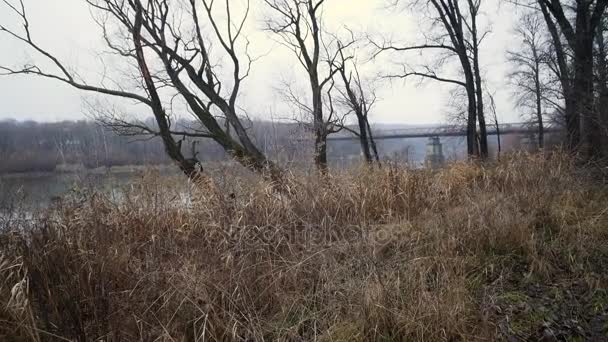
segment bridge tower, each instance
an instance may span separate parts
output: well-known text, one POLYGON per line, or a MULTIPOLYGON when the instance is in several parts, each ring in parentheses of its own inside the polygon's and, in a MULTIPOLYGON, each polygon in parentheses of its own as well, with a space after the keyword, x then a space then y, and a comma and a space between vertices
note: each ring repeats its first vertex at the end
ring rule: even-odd
POLYGON ((429 168, 437 168, 442 166, 445 161, 442 145, 439 136, 431 136, 427 144, 427 151, 425 161, 425 166, 429 168))

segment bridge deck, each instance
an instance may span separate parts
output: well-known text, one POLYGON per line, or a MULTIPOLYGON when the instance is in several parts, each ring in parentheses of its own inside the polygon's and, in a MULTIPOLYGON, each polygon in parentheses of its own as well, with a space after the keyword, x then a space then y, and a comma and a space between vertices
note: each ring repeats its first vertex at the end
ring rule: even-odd
MULTIPOLYGON (((430 129, 420 129, 412 129, 396 131, 375 132, 373 139, 377 140, 400 139, 413 138, 438 137, 455 137, 466 136, 467 133, 465 129, 434 128, 430 129)), ((538 129, 533 127, 513 127, 513 125, 506 125, 503 127, 499 127, 500 135, 521 134, 532 134, 536 133, 538 129)), ((358 136, 350 135, 348 136, 329 136, 327 140, 334 141, 358 140, 358 136)), ((545 133, 561 132, 561 129, 554 127, 548 127, 544 129, 545 133)), ((487 131, 487 135, 497 135, 498 133, 495 127, 487 131)))

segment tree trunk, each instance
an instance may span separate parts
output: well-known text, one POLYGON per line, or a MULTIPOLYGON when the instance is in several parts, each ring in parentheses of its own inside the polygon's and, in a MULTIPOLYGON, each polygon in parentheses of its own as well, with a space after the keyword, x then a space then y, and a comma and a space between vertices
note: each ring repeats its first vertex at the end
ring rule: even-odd
POLYGON ((536 55, 536 51, 534 51, 535 65, 534 75, 535 81, 535 86, 536 108, 536 113, 538 128, 538 148, 543 150, 544 146, 544 127, 543 123, 542 100, 542 92, 540 80, 540 62, 538 56, 536 55))
POLYGON ((502 153, 502 145, 501 134, 499 124, 497 120, 495 121, 497 137, 497 143, 498 155, 500 158, 500 154, 502 153))
POLYGON ((315 136, 314 157, 314 161, 317 168, 321 173, 326 173, 328 168, 327 163, 327 135, 325 123, 323 116, 323 106, 322 91, 318 77, 313 71, 310 76, 311 87, 313 100, 313 120, 315 136))
POLYGON ((357 115, 360 137, 360 142, 363 154, 366 162, 371 164, 373 162, 373 158, 371 153, 370 144, 368 138, 367 128, 367 124, 365 116, 361 116, 358 112, 357 115))
POLYGON ((477 116, 479 123, 479 154, 482 159, 487 159, 489 154, 487 136, 486 122, 484 113, 483 90, 479 59, 479 43, 477 35, 477 10, 471 9, 472 21, 473 58, 473 70, 475 78, 475 85, 477 105, 477 116))
POLYGON ((575 95, 572 89, 572 85, 570 73, 570 68, 567 61, 567 55, 564 49, 559 31, 556 24, 553 20, 545 2, 538 0, 539 4, 550 34, 557 61, 557 66, 559 70, 558 75, 564 98, 564 116, 567 135, 566 139, 568 148, 574 150, 578 145, 580 141, 580 123, 575 108, 575 95))
POLYGON ((375 140, 373 136, 373 133, 369 123, 369 121, 366 116, 366 121, 367 131, 369 135, 369 139, 372 150, 373 151, 375 160, 379 163, 380 161, 379 155, 377 147, 375 140))
POLYGON ((481 78, 479 74, 478 66, 476 64, 476 83, 477 87, 476 91, 477 95, 477 114, 479 125, 479 156, 483 159, 487 159, 489 154, 487 135, 487 131, 484 111, 483 104, 483 92, 481 88, 481 78))
POLYGON ((472 90, 467 87, 468 106, 467 129, 467 152, 469 156, 479 156, 479 146, 477 140, 477 123, 475 94, 472 90))
POLYGON ((594 100, 593 67, 594 63, 593 58, 593 35, 589 33, 587 28, 589 24, 587 16, 584 12, 588 11, 580 11, 577 14, 577 35, 576 44, 574 52, 574 83, 573 87, 575 95, 574 98, 575 117, 571 119, 572 131, 573 135, 578 133, 578 144, 587 157, 592 158, 600 157, 599 126, 597 114, 594 110, 594 100))
POLYGON ((602 147, 602 155, 605 157, 608 153, 608 75, 608 66, 606 46, 604 38, 605 22, 601 22, 598 26, 596 37, 598 53, 597 54, 597 80, 598 102, 597 109, 598 107, 599 123, 601 132, 601 139, 600 143, 602 147))
POLYGON ((327 173, 328 169, 327 162, 327 140, 326 136, 321 133, 317 131, 315 141, 315 152, 314 161, 317 168, 322 174, 327 173))
POLYGON ((479 157, 479 148, 477 130, 477 111, 475 86, 475 82, 466 53, 465 56, 460 58, 465 76, 466 83, 466 88, 468 103, 467 128, 467 151, 469 156, 475 156, 479 157))
POLYGON ((175 141, 170 131, 170 126, 159 95, 145 58, 141 36, 143 17, 143 10, 139 4, 137 11, 133 29, 133 39, 135 46, 135 51, 139 68, 147 90, 151 100, 151 107, 159 128, 160 136, 166 151, 169 156, 178 166, 184 174, 190 178, 197 178, 197 166, 198 162, 195 158, 189 159, 184 157, 181 151, 181 144, 175 141))
POLYGON ((562 79, 570 77, 565 65, 566 55, 562 47, 559 33, 557 32, 556 23, 560 26, 561 31, 573 53, 573 82, 568 86, 563 86, 566 99, 566 123, 570 148, 583 152, 587 158, 595 159, 601 157, 601 134, 598 113, 594 110, 595 96, 594 92, 593 69, 594 64, 593 53, 593 45, 597 26, 600 26, 608 1, 604 0, 592 1, 576 1, 575 7, 568 8, 575 11, 574 28, 564 13, 564 6, 557 0, 538 0, 558 54, 562 83, 566 84, 562 79), (549 9, 555 18, 555 22, 549 13, 549 9))

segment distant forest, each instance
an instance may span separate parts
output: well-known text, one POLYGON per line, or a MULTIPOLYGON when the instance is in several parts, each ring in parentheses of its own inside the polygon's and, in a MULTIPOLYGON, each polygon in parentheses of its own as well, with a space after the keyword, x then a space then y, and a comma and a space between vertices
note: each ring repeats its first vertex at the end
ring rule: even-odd
MULTIPOLYGON (((161 139, 151 136, 125 136, 117 134, 112 130, 96 122, 88 121, 66 121, 51 123, 28 121, 5 120, 0 122, 0 173, 13 173, 42 171, 47 172, 58 170, 64 165, 80 165, 90 169, 104 167, 151 164, 155 165, 172 163, 165 152, 161 139)), ((296 135, 305 135, 304 131, 296 124, 274 124, 266 122, 257 122, 251 129, 252 134, 262 150, 284 162, 296 159, 296 155, 308 152, 298 139, 292 139, 296 135)), ((194 139, 190 137, 183 141, 184 150, 202 160, 215 161, 228 159, 225 151, 218 145, 209 139, 194 139)), ((174 137, 179 141, 181 137, 174 137)))
POLYGON ((23 122, 13 121, 1 121, 0 126, 0 159, 4 162, 0 163, 0 173, 39 171, 54 171, 60 164, 81 164, 89 168, 130 164, 159 163, 168 163, 161 141, 155 140, 135 142, 127 137, 119 136, 95 123, 83 121, 73 122, 67 121, 55 123, 41 123, 30 121, 23 122))

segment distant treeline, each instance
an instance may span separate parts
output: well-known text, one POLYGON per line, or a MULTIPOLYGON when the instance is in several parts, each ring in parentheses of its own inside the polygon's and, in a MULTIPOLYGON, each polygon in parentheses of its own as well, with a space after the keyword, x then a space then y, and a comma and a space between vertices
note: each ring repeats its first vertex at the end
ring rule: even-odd
POLYGON ((0 126, 0 159, 4 162, 0 163, 0 173, 16 172, 43 171, 52 171, 62 164, 80 164, 88 168, 132 164, 155 163, 167 163, 168 159, 160 142, 155 140, 135 142, 127 137, 119 136, 95 123, 83 121, 72 122, 68 121, 53 123, 41 123, 30 121, 23 122, 11 121, 1 121, 0 126))
MULTIPOLYGON (((172 163, 159 137, 150 136, 124 136, 105 126, 93 121, 66 121, 51 123, 28 121, 5 120, 0 122, 0 173, 47 172, 62 170, 66 167, 80 166, 91 169, 106 167, 130 165, 159 165, 172 163)), ((309 166, 312 154, 312 134, 299 124, 258 121, 249 123, 248 130, 257 146, 273 160, 282 165, 301 166, 309 166)), ((377 142, 381 158, 409 162, 421 162, 425 157, 427 138, 409 139, 381 140, 377 142)), ((195 155, 199 161, 217 161, 232 160, 220 146, 210 139, 195 139, 191 138, 182 141, 182 151, 187 156, 195 155)), ((330 142, 328 150, 329 160, 334 163, 343 160, 355 160, 362 158, 360 145, 357 140, 330 142)), ((447 138, 442 140, 445 156, 449 158, 462 158, 466 153, 463 138, 447 138)), ((512 135, 501 138, 503 150, 527 148, 520 142, 522 136, 512 135)), ((493 136, 489 142, 494 155, 496 148, 496 140, 493 136)), ((180 121, 174 125, 181 127, 193 124, 185 121, 180 121)), ((557 137, 548 136, 549 141, 557 137)), ((184 137, 175 136, 177 141, 184 137)), ((154 122, 146 122, 153 127, 154 122)), ((346 131, 340 134, 350 135, 346 131)))
MULTIPOLYGON (((171 162, 164 150, 163 144, 159 138, 148 136, 120 136, 110 129, 93 121, 66 121, 50 123, 27 121, 6 120, 0 122, 0 173, 11 173, 45 171, 55 171, 63 165, 81 165, 87 168, 95 168, 128 165, 159 164, 167 164, 171 162)), ((251 125, 251 132, 260 147, 278 160, 287 161, 297 159, 296 154, 307 153, 298 139, 293 139, 296 134, 305 134, 299 125, 285 124, 274 124, 266 122, 257 122, 251 125)), ((184 150, 191 154, 196 153, 200 161, 226 160, 227 155, 216 143, 208 139, 194 140, 184 140, 184 150)))

